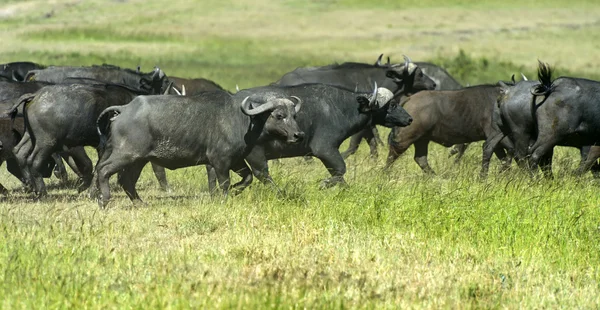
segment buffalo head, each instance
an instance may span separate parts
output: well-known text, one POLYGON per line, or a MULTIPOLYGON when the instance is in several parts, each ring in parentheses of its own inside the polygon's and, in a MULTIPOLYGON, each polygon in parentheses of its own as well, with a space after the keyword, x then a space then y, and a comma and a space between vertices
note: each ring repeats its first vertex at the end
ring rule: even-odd
POLYGON ((365 95, 356 96, 359 103, 359 111, 362 113, 371 113, 373 116, 373 121, 374 123, 388 127, 392 127, 397 126, 402 127, 410 125, 412 122, 412 117, 399 105, 392 92, 386 88, 381 87, 377 88, 376 82, 373 93, 369 96, 365 95))
POLYGON ((405 55, 404 56, 405 61, 403 65, 398 64, 390 66, 390 69, 386 72, 386 76, 391 79, 397 84, 399 89, 405 94, 412 94, 422 90, 434 90, 437 84, 429 77, 422 72, 422 70, 405 55))
POLYGON ((149 73, 142 75, 140 79, 140 89, 147 91, 151 94, 162 94, 169 89, 169 80, 165 73, 159 68, 155 66, 155 70, 149 73))
POLYGON ((242 101, 241 106, 242 112, 247 115, 253 117, 260 117, 264 122, 263 131, 267 134, 278 138, 285 139, 287 143, 297 143, 302 141, 305 134, 299 128, 296 122, 296 115, 299 111, 302 104, 302 100, 295 96, 291 96, 292 100, 285 98, 269 98, 265 101, 264 98, 253 98, 247 97, 242 101))

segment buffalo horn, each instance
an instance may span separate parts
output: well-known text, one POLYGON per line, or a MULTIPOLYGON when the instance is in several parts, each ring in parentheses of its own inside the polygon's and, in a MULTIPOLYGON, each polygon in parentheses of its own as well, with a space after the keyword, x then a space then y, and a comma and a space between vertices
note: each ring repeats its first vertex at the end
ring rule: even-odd
POLYGON ((173 91, 178 95, 180 96, 183 94, 180 92, 178 92, 180 91, 176 89, 178 88, 172 87, 173 91))
POLYGON ((384 54, 380 54, 378 58, 377 57, 376 66, 381 66, 381 62, 383 55, 384 54))
POLYGON ((410 64, 412 64, 412 60, 408 57, 409 56, 403 55, 405 61, 404 64, 404 70, 405 74, 412 74, 412 71, 414 70, 409 70, 410 64))
POLYGON ((240 90, 238 85, 236 83, 236 92, 239 92, 240 90))
POLYGON ((173 86, 173 82, 170 82, 168 86, 165 90, 163 94, 164 95, 168 95, 170 91, 170 90, 173 86))
POLYGON ((374 82, 374 88, 369 104, 369 106, 374 106, 377 102, 377 95, 378 87, 376 82, 374 82))
POLYGON ((527 77, 521 72, 522 79, 525 81, 528 81, 527 77))
POLYGON ((247 115, 252 116, 260 114, 266 111, 271 110, 277 105, 277 101, 273 100, 269 101, 264 104, 263 104, 256 108, 252 109, 250 107, 250 103, 246 100, 250 97, 248 96, 242 101, 241 105, 242 111, 247 115))
POLYGON ((186 96, 186 91, 185 86, 186 85, 182 84, 182 90, 181 94, 182 96, 186 96))
POLYGON ((299 97, 295 96, 291 96, 292 99, 296 99, 294 100, 296 101, 294 106, 296 114, 297 113, 298 113, 302 105, 302 101, 299 97))

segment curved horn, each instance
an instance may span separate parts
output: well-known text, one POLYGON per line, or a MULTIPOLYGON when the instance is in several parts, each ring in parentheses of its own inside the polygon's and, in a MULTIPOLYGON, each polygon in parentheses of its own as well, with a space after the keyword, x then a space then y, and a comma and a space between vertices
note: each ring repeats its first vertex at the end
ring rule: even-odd
POLYGON ((511 80, 513 84, 516 84, 515 80, 515 76, 514 73, 511 77, 511 80))
POLYGON ((244 114, 251 116, 257 115, 269 110, 273 109, 277 104, 277 101, 273 100, 269 101, 264 104, 263 104, 256 108, 252 109, 250 107, 250 103, 246 101, 248 100, 249 96, 247 96, 242 102, 241 104, 241 108, 244 114))
POLYGON ((168 95, 170 90, 173 86, 173 82, 170 82, 168 86, 165 90, 163 94, 164 95, 168 95))
POLYGON ((17 81, 21 81, 17 78, 16 73, 13 69, 12 74, 12 80, 17 81))
POLYGON ((387 56, 387 66, 388 66, 392 65, 390 63, 390 58, 391 57, 387 56))
POLYGON ((295 96, 289 96, 292 98, 296 100, 294 107, 295 108, 295 112, 298 113, 302 105, 302 101, 299 97, 295 96))
POLYGON ((527 77, 521 72, 521 74, 523 81, 528 81, 527 77))
POLYGON ((174 87, 172 87, 173 91, 178 95, 181 96, 182 95, 181 92, 180 92, 174 87))
POLYGON ((186 85, 182 84, 182 90, 181 94, 182 96, 186 96, 186 91, 185 86, 186 85))
POLYGON ((378 89, 377 84, 378 83, 374 82, 374 89, 371 98, 369 102, 369 106, 372 106, 376 104, 377 102, 377 93, 378 89))
POLYGON ((377 59, 376 63, 374 64, 377 66, 381 66, 381 62, 383 55, 384 54, 380 54, 378 58, 377 59))
POLYGON ((409 73, 408 70, 409 64, 413 62, 411 60, 408 56, 404 55, 403 56, 405 61, 404 62, 404 72, 408 74, 409 73))
POLYGON ((238 84, 236 84, 236 92, 239 92, 240 90, 238 84))

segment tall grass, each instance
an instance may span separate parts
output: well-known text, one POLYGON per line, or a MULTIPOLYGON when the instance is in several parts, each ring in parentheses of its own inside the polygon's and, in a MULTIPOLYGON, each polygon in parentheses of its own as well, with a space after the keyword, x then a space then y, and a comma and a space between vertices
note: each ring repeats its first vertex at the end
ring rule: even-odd
MULTIPOLYGON (((225 198, 208 196, 205 169, 194 167, 168 172, 173 192, 162 192, 148 167, 137 185, 146 205, 135 209, 121 190, 112 183, 113 199, 108 210, 100 211, 95 201, 50 179, 50 196, 35 202, 6 171, 0 171, 2 183, 13 191, 0 201, 0 308, 487 308, 596 308, 599 303, 600 230, 597 182, 589 175, 578 177, 571 175, 579 160, 577 150, 559 147, 555 153, 555 179, 532 178, 515 168, 499 175, 496 161, 487 180, 478 179, 482 144, 473 144, 459 164, 454 164, 444 147, 431 145, 429 161, 437 176, 424 176, 412 158, 411 149, 388 172, 383 171, 384 148, 380 159, 371 160, 365 147, 347 161, 347 186, 321 190, 318 183, 329 174, 319 161, 307 162, 298 157, 270 164, 276 186, 255 183, 238 196, 225 198)), ((6 35, 1 50, 6 61, 27 60, 56 65, 86 65, 107 63, 149 71, 156 64, 173 76, 210 78, 230 90, 267 84, 296 67, 346 61, 374 62, 380 52, 390 53, 394 62, 404 53, 416 60, 440 64, 464 84, 492 83, 522 72, 533 79, 537 56, 552 63, 555 52, 566 56, 582 50, 571 62, 557 62, 558 74, 599 79, 593 54, 594 40, 571 44, 582 37, 594 38, 595 25, 569 29, 547 27, 500 31, 495 26, 543 24, 542 12, 560 22, 568 21, 566 14, 587 22, 596 11, 593 2, 527 2, 503 1, 483 2, 453 1, 440 8, 437 2, 283 1, 232 2, 219 6, 218 1, 186 2, 130 1, 112 3, 56 1, 49 5, 41 1, 9 2, 23 11, 0 21, 6 35), (484 24, 479 20, 512 15, 525 18, 484 24), (396 25, 421 31, 419 35, 408 34, 396 25), (53 9, 55 14, 48 18, 42 15, 53 9)))

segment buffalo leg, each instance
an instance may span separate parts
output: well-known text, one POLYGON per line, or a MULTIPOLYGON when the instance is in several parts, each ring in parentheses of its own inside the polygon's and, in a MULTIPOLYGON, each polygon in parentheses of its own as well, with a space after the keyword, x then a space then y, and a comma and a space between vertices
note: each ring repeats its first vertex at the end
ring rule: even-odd
POLYGON ((414 143, 415 149, 414 159, 415 161, 426 174, 435 174, 435 172, 431 168, 428 163, 427 157, 428 153, 428 147, 429 141, 425 139, 420 139, 422 140, 419 140, 414 143))
POLYGON ((266 184, 275 184, 269 173, 269 169, 267 160, 263 150, 260 148, 254 148, 246 158, 252 169, 254 175, 261 183, 266 184))
POLYGON ((364 135, 367 130, 366 129, 356 134, 351 136, 350 142, 348 148, 342 153, 342 157, 345 159, 349 157, 351 155, 355 154, 359 147, 359 145, 362 140, 364 135))
POLYGON ((30 169, 33 178, 35 182, 35 186, 38 197, 42 197, 47 195, 47 191, 41 173, 47 161, 51 156, 54 151, 53 149, 48 147, 44 147, 37 143, 34 147, 33 151, 30 155, 27 160, 27 165, 30 169))
POLYGON ((577 175, 581 175, 590 170, 591 170, 594 177, 598 178, 598 172, 599 166, 597 161, 600 156, 600 146, 587 146, 580 149, 581 159, 580 165, 576 172, 577 175))
POLYGON ((209 192, 211 195, 216 193, 217 180, 217 176, 214 167, 210 165, 205 165, 208 181, 209 192))
MULTIPOLYGON (((489 170, 489 166, 492 154, 495 150, 500 141, 504 138, 504 134, 498 134, 488 139, 484 142, 483 146, 482 165, 482 169, 480 173, 480 177, 483 178, 487 177, 489 170)), ((460 145, 466 145, 464 144, 454 145, 455 148, 460 145)))
POLYGON ((388 170, 393 164, 397 158, 405 152, 410 146, 421 138, 422 132, 418 127, 412 127, 409 126, 404 128, 393 127, 388 137, 389 152, 384 170, 388 170))
MULTIPOLYGON (((8 194, 8 189, 6 189, 1 183, 0 185, 0 194, 4 194, 4 195, 8 194)), ((4 160, 0 160, 0 166, 2 165, 3 161, 4 160)))
POLYGON ((253 179, 252 172, 243 159, 232 166, 232 170, 242 178, 242 180, 233 185, 232 188, 235 194, 239 194, 247 187, 251 184, 253 179))
POLYGON ((166 173, 165 168, 156 164, 152 163, 151 164, 152 168, 155 176, 159 182, 159 184, 161 188, 161 190, 168 192, 172 191, 171 190, 166 177, 166 173))
MULTIPOLYGON (((539 165, 548 165, 548 160, 547 155, 550 154, 550 160, 551 162, 552 151, 557 142, 561 140, 560 137, 555 137, 547 134, 545 135, 540 134, 537 139, 537 140, 531 148, 531 159, 530 157, 531 168, 533 172, 537 171, 539 165)), ((548 169, 551 169, 551 167, 542 168, 545 174, 548 173, 548 169)))
POLYGON ((15 156, 15 159, 21 171, 23 176, 22 180, 26 187, 28 191, 35 190, 34 185, 34 181, 28 166, 27 165, 27 158, 33 149, 33 143, 27 131, 24 135, 18 144, 14 147, 13 152, 15 156))
POLYGON ((54 152, 51 156, 55 163, 54 171, 54 175, 60 180, 60 182, 64 184, 68 182, 68 175, 62 159, 59 154, 55 153, 54 152))
POLYGON ((229 191, 230 183, 229 167, 215 166, 214 168, 219 184, 220 187, 223 192, 224 195, 227 196, 229 191))
POLYGON ((377 130, 376 126, 372 126, 369 131, 368 129, 363 132, 365 133, 364 137, 368 144, 370 148, 370 156, 373 160, 378 158, 378 144, 383 144, 379 136, 378 130, 377 130))
POLYGON ((23 185, 27 185, 23 175, 23 173, 15 157, 11 158, 6 159, 7 166, 7 170, 14 176, 20 180, 23 184, 23 185))
POLYGON ((326 188, 339 184, 345 185, 344 175, 346 171, 346 166, 344 161, 339 151, 331 150, 322 154, 315 154, 316 157, 320 159, 330 173, 332 177, 328 179, 323 180, 321 187, 326 188))
POLYGON ((553 179, 552 168, 553 149, 550 149, 540 160, 540 167, 543 173, 545 178, 549 179, 553 179))
POLYGON ((118 178, 118 182, 121 186, 134 205, 139 205, 143 203, 136 189, 136 184, 144 167, 147 163, 147 161, 138 161, 132 164, 131 164, 126 167, 119 173, 118 178))
POLYGON ((371 132, 374 138, 377 145, 381 145, 383 146, 384 144, 380 137, 377 127, 378 126, 372 126, 371 128, 371 132))
POLYGON ((68 150, 69 155, 72 160, 75 167, 74 171, 78 171, 81 175, 80 176, 80 184, 77 189, 79 194, 89 188, 92 183, 93 177, 93 165, 91 159, 87 155, 83 147, 75 147, 68 150))
POLYGON ((97 174, 97 181, 100 192, 99 203, 100 208, 105 209, 110 199, 110 193, 109 180, 111 176, 120 171, 128 166, 132 163, 131 159, 124 156, 113 153, 111 155, 107 156, 104 155, 102 160, 98 163, 96 168, 97 174))
POLYGON ((463 143, 465 144, 458 144, 454 145, 450 151, 449 156, 450 157, 456 155, 456 157, 454 163, 457 164, 459 163, 463 156, 469 144, 467 143, 463 143))

